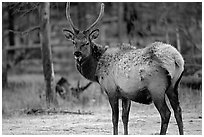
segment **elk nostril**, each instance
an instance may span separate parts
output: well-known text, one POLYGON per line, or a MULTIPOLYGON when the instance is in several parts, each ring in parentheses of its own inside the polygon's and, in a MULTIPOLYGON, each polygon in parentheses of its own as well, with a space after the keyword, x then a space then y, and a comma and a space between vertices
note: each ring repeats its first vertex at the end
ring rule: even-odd
POLYGON ((79 57, 83 54, 79 51, 75 51, 77 52, 74 52, 74 55, 77 57, 79 57))

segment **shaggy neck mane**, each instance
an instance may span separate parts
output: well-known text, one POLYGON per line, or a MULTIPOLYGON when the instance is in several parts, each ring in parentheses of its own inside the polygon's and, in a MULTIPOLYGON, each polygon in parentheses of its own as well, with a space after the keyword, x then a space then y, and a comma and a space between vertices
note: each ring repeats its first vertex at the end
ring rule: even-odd
POLYGON ((101 45, 97 44, 92 42, 91 45, 91 53, 83 63, 78 63, 77 61, 77 68, 80 73, 87 79, 91 80, 92 81, 96 81, 97 83, 98 79, 95 74, 96 73, 96 69, 98 64, 98 62, 106 50, 106 48, 101 45))
POLYGON ((98 62, 101 57, 106 50, 106 48, 101 45, 97 44, 93 42, 91 44, 92 49, 90 50, 92 50, 91 53, 91 54, 96 61, 98 62))

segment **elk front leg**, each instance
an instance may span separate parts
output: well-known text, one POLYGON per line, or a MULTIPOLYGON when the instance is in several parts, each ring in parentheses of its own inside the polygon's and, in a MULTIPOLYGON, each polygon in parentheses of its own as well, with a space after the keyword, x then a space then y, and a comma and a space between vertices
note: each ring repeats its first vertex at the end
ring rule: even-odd
POLYGON ((115 97, 111 98, 113 97, 109 97, 109 101, 112 109, 112 116, 113 130, 113 134, 116 135, 118 134, 118 123, 119 111, 119 107, 118 98, 115 97))
POLYGON ((128 135, 128 126, 129 114, 131 103, 131 101, 125 98, 123 98, 122 101, 122 119, 124 127, 124 135, 128 135))

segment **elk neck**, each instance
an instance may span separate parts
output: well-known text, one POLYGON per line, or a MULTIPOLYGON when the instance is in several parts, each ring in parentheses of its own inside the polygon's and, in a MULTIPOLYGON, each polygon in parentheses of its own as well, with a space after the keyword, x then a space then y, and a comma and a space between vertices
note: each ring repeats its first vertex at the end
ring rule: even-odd
POLYGON ((86 58, 82 63, 80 63, 76 61, 76 66, 78 71, 87 79, 93 81, 98 82, 98 79, 96 75, 96 71, 98 63, 99 60, 106 50, 106 48, 98 44, 92 42, 91 45, 91 54, 87 57, 86 58))

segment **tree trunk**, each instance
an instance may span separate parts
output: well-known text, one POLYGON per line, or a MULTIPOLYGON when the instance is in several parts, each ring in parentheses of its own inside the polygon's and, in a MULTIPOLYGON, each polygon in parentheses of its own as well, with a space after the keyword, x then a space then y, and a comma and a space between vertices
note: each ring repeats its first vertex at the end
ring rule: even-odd
MULTIPOLYGON (((4 48, 6 48, 6 44, 5 39, 6 38, 5 35, 5 24, 6 24, 3 18, 2 20, 2 86, 3 88, 7 87, 7 50, 4 48)), ((5 12, 5 8, 3 6, 2 15, 2 19, 4 16, 5 12)))
POLYGON ((169 44, 170 43, 169 36, 169 32, 168 25, 167 18, 165 18, 165 22, 166 32, 166 43, 169 44))
POLYGON ((163 7, 164 13, 163 12, 161 17, 164 18, 165 30, 166 28, 165 33, 166 43, 169 44, 170 43, 169 34, 169 30, 168 17, 168 13, 169 9, 166 3, 163 3, 163 7))
POLYGON ((41 32, 41 36, 42 50, 41 48, 42 55, 43 69, 45 81, 46 87, 46 99, 47 107, 50 108, 52 103, 54 106, 58 106, 58 104, 55 91, 55 87, 54 74, 51 49, 50 40, 50 26, 49 22, 50 12, 50 3, 46 2, 47 3, 41 3, 40 10, 40 18, 41 23, 40 28, 41 32))
POLYGON ((5 42, 2 42, 2 86, 3 88, 7 87, 7 54, 6 56, 7 50, 5 48, 5 42))
MULTIPOLYGON (((8 29, 10 30, 14 30, 14 21, 13 8, 10 8, 8 11, 8 22, 9 20, 8 29)), ((15 40, 14 33, 10 31, 8 35, 9 37, 9 46, 14 46, 15 44, 15 40)), ((12 50, 8 52, 8 57, 9 55, 8 59, 9 57, 12 61, 14 58, 15 51, 13 50, 12 50)))
POLYGON ((118 9, 118 32, 119 38, 118 36, 119 39, 118 40, 120 44, 122 41, 123 31, 122 27, 123 28, 122 26, 123 22, 123 3, 119 2, 118 9))
MULTIPOLYGON (((180 53, 181 52, 181 48, 180 39, 180 35, 179 30, 180 32, 179 23, 179 18, 178 17, 174 20, 176 20, 176 35, 177 45, 177 49, 180 53)), ((175 3, 176 8, 179 9, 179 4, 177 3, 175 3)))
POLYGON ((177 45, 177 49, 180 53, 181 51, 180 38, 179 30, 178 26, 176 29, 176 33, 177 45))

